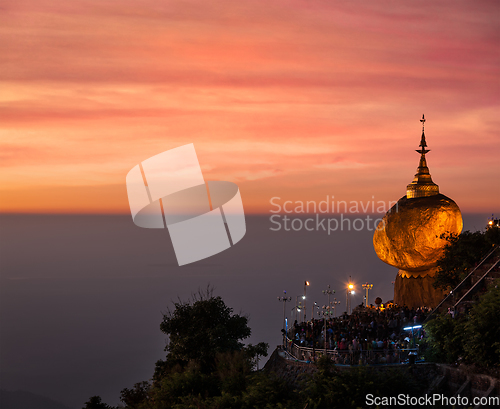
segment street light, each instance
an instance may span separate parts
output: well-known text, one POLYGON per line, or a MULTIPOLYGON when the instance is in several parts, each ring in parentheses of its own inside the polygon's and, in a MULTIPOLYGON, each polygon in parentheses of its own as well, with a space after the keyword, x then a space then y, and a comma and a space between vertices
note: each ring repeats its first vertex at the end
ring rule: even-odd
POLYGON ((331 286, 329 285, 327 286, 327 290, 322 290, 323 294, 328 295, 328 305, 330 305, 330 295, 334 294, 335 292, 335 290, 333 290, 329 287, 331 286))
POLYGON ((351 315, 351 296, 354 286, 351 284, 349 284, 347 289, 346 300, 346 310, 347 314, 351 315))
POLYGON ((319 311, 319 305, 318 307, 317 302, 314 302, 312 309, 311 319, 312 323, 312 341, 313 355, 313 359, 314 363, 316 361, 315 356, 315 347, 314 328, 314 310, 315 306, 319 311))
POLYGON ((336 305, 340 304, 341 302, 342 301, 337 301, 335 297, 333 301, 329 304, 333 305, 334 313, 334 318, 336 318, 336 305))
MULTIPOLYGON (((324 306, 323 305, 323 309, 325 309, 325 307, 329 316, 330 310, 330 295, 334 294, 336 290, 332 290, 330 286, 331 285, 328 285, 326 290, 321 291, 324 292, 322 293, 328 296, 328 303, 326 307, 324 306)), ((325 356, 326 354, 327 332, 326 329, 326 315, 324 311, 323 313, 324 317, 324 321, 325 341, 325 356)))
POLYGON ((286 330, 286 324, 285 326, 286 321, 285 314, 285 310, 286 302, 288 302, 292 300, 292 298, 290 297, 286 297, 286 290, 283 291, 283 292, 285 296, 281 297, 277 297, 278 301, 283 302, 283 329, 286 330))
POLYGON ((346 313, 350 314, 351 312, 351 294, 354 294, 354 286, 351 282, 351 276, 349 276, 349 283, 347 287, 346 294, 346 313))
POLYGON ((310 284, 309 281, 305 281, 304 284, 304 293, 303 297, 304 303, 304 320, 302 321, 306 322, 306 292, 307 286, 311 285, 310 284))
POLYGON ((369 289, 370 291, 373 287, 373 284, 369 284, 367 281, 367 283, 362 285, 363 289, 365 289, 366 293, 365 298, 365 308, 367 308, 368 304, 368 299, 369 289))
POLYGON ((328 316, 329 319, 331 319, 331 308, 335 308, 330 305, 324 305, 322 306, 322 310, 320 313, 318 310, 318 314, 322 315, 324 320, 324 341, 325 357, 327 352, 328 336, 328 335, 326 323, 326 317, 328 316))
POLYGON ((284 295, 283 297, 277 297, 278 301, 283 302, 283 331, 282 329, 283 335, 283 345, 285 349, 285 352, 287 349, 287 344, 286 340, 287 332, 286 324, 285 309, 286 303, 292 300, 292 298, 290 297, 286 297, 286 290, 283 291, 284 295))
POLYGON ((297 313, 298 311, 299 315, 298 319, 300 320, 300 313, 302 309, 302 305, 301 302, 298 301, 298 297, 302 297, 303 299, 303 296, 296 295, 296 303, 294 308, 295 314, 295 321, 297 321, 297 313))

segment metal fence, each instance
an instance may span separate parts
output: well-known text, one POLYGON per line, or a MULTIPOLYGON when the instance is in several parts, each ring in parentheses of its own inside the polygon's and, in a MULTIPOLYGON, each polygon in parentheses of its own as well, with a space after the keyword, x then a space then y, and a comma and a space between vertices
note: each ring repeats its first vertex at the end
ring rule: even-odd
POLYGON ((417 358, 418 349, 407 349, 397 348, 362 350, 335 350, 304 347, 295 344, 288 338, 286 338, 284 347, 285 351, 297 360, 313 362, 318 359, 326 353, 332 360, 334 364, 343 365, 369 365, 394 364, 413 363, 417 358))

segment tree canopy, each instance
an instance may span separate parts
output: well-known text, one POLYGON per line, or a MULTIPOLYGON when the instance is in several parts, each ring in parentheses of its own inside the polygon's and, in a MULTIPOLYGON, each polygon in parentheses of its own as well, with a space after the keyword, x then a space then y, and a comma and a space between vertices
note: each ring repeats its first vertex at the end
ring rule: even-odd
POLYGON ((85 402, 85 407, 82 409, 114 409, 114 408, 106 404, 107 403, 102 402, 102 398, 99 396, 91 396, 87 402, 85 402))
POLYGON ((195 407, 233 408, 240 407, 248 400, 282 399, 284 387, 278 380, 275 385, 266 375, 252 370, 259 356, 267 356, 268 345, 264 343, 244 346, 240 341, 251 335, 247 317, 234 313, 220 297, 214 297, 209 288, 206 293, 198 292, 193 301, 174 303, 174 310, 165 313, 159 328, 170 337, 165 350, 169 352, 165 361, 157 361, 152 383, 146 382, 136 383, 132 389, 124 388, 121 393, 121 401, 130 409, 174 408, 179 409, 195 407), (276 398, 272 398, 268 388, 275 388, 278 392, 276 398), (265 385, 267 393, 260 391, 258 385, 265 385))
MULTIPOLYGON (((164 314, 160 329, 169 336, 167 360, 158 362, 152 382, 138 382, 130 389, 126 388, 121 391, 121 401, 127 409, 233 409, 278 408, 301 409, 305 407, 316 409, 338 407, 359 407, 363 405, 367 393, 390 393, 395 385, 406 393, 418 392, 416 381, 406 370, 378 376, 377 372, 363 369, 352 371, 336 371, 328 358, 318 363, 319 373, 313 376, 307 374, 297 375, 296 384, 269 371, 254 371, 257 356, 267 356, 268 345, 264 343, 244 346, 240 341, 250 335, 246 317, 233 313, 231 308, 227 307, 220 297, 214 297, 208 292, 199 296, 192 302, 179 302, 174 304, 175 309, 164 314)), ((111 408, 98 397, 92 397, 88 403, 86 409, 111 408)))
POLYGON ((208 371, 214 368, 216 355, 220 353, 242 350, 243 345, 240 341, 250 336, 251 330, 248 325, 248 318, 234 313, 231 308, 227 307, 221 297, 214 297, 208 289, 206 295, 200 292, 193 302, 182 302, 174 303, 175 309, 164 314, 160 327, 161 331, 168 335, 169 341, 165 351, 168 351, 167 361, 170 365, 177 363, 184 366, 192 360, 199 365, 203 371, 208 371))
POLYGON ((500 282, 498 278, 479 299, 468 315, 462 315, 454 318, 449 314, 443 314, 426 324, 426 331, 429 336, 427 343, 429 344, 427 358, 434 361, 449 363, 455 362, 462 358, 465 362, 483 367, 500 367, 500 322, 498 318, 500 314, 500 282))
POLYGON ((444 249, 443 257, 439 260, 437 265, 438 269, 433 286, 445 290, 453 289, 464 279, 469 270, 477 264, 491 250, 493 245, 500 244, 500 229, 497 227, 492 227, 483 232, 477 231, 475 232, 465 231, 458 235, 456 234, 442 235, 448 242, 444 249))

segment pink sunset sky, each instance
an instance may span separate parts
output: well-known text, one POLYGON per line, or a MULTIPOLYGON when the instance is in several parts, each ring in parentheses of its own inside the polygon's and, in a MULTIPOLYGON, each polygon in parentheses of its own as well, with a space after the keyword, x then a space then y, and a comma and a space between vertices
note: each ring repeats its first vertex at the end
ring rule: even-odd
POLYGON ((500 212, 498 177, 500 173, 500 73, 500 5, 499 1, 425 0, 214 0, 171 1, 145 0, 1 0, 0 11, 0 212, 123 213, 129 212, 125 183, 127 171, 152 155, 193 142, 206 180, 226 180, 238 183, 246 212, 269 213, 271 198, 278 196, 285 200, 324 200, 327 195, 341 201, 399 200, 416 171, 421 128, 419 120, 425 112, 429 168, 442 193, 454 199, 464 212, 500 212))

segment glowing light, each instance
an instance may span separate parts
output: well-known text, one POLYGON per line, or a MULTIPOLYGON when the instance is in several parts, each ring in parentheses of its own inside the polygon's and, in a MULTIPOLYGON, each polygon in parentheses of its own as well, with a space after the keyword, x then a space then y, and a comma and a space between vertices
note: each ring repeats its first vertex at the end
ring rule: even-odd
POLYGON ((422 325, 418 325, 411 327, 406 327, 402 329, 406 331, 407 330, 417 329, 422 327, 422 325))

